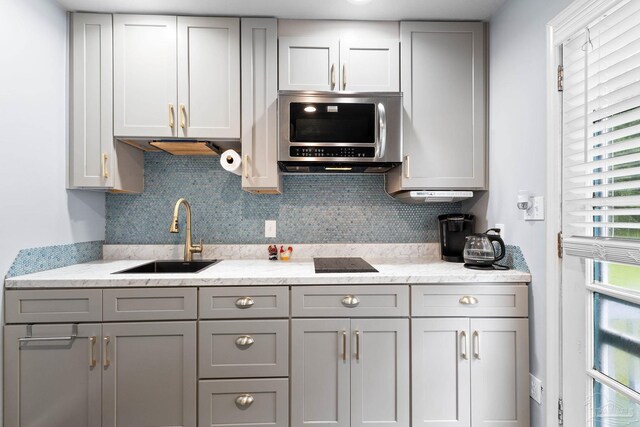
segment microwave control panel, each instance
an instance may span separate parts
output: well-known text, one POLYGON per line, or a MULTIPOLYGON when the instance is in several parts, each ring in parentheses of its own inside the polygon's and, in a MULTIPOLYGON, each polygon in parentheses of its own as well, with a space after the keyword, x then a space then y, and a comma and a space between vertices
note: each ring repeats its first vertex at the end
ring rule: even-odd
POLYGON ((291 146, 289 152, 290 157, 337 158, 371 158, 375 157, 375 147, 347 147, 325 146, 306 147, 298 146, 291 146))

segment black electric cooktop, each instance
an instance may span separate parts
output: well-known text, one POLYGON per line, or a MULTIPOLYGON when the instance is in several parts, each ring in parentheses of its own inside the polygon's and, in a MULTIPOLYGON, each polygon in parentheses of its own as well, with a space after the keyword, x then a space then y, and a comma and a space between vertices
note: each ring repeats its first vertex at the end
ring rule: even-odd
POLYGON ((357 273, 378 272, 378 270, 376 269, 363 259, 355 257, 344 257, 340 258, 314 258, 315 273, 357 273))

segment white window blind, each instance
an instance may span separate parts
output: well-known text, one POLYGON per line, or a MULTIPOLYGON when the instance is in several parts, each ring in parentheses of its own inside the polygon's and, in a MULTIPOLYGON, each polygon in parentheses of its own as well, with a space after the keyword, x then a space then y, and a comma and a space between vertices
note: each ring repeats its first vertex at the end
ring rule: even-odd
POLYGON ((563 98, 563 230, 565 252, 571 255, 640 265, 640 0, 631 0, 621 3, 614 9, 563 44, 564 87, 563 98))

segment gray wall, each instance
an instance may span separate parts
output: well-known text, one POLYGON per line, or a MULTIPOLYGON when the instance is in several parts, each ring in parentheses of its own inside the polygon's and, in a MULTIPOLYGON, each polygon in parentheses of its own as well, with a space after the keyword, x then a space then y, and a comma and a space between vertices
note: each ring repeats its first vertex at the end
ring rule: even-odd
MULTIPOLYGON (((533 276, 530 295, 531 337, 531 372, 546 383, 545 339, 545 304, 546 295, 545 272, 545 222, 525 222, 522 218, 522 212, 516 209, 517 190, 528 190, 537 195, 545 195, 546 181, 546 23, 569 4, 571 0, 509 0, 490 20, 490 146, 489 165, 490 175, 489 192, 478 201, 472 210, 481 216, 486 209, 486 222, 492 226, 497 223, 505 224, 507 243, 520 245, 533 276)), ((544 426, 544 412, 556 408, 544 408, 532 401, 532 426, 544 426)))

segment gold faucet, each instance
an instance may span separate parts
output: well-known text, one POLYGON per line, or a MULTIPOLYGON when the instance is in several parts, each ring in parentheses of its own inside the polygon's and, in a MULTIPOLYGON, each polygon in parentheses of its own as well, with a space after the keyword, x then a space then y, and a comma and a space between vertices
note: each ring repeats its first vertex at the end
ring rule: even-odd
POLYGON ((199 244, 195 245, 192 244, 191 223, 191 208, 189 203, 184 198, 180 198, 175 205, 173 217, 171 225, 169 229, 170 233, 179 233, 179 228, 178 217, 180 205, 184 204, 186 211, 186 238, 184 252, 184 262, 192 262, 192 253, 202 253, 203 249, 202 238, 199 244))

